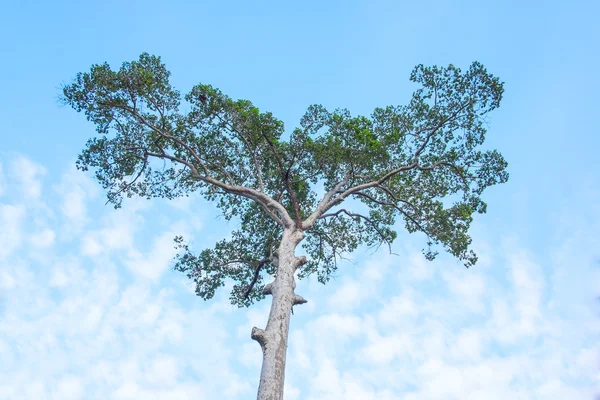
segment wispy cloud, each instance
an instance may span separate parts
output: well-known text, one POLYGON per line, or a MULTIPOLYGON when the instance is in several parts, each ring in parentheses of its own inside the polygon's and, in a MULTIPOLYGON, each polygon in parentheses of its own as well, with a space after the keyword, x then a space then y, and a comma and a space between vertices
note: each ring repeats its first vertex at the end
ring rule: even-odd
POLYGON ((46 168, 39 164, 21 155, 18 155, 12 159, 11 168, 11 172, 16 181, 16 188, 25 200, 33 200, 40 197, 42 190, 42 182, 41 178, 47 173, 46 168))
MULTIPOLYGON (((190 222, 194 209, 154 209, 142 201, 126 202, 120 211, 104 206, 92 184, 70 170, 54 180, 52 175, 33 174, 41 191, 29 193, 36 201, 20 203, 20 191, 9 189, 0 204, 0 342, 0 399, 139 399, 246 398, 254 396, 262 358, 259 346, 248 337, 252 326, 264 326, 269 308, 268 299, 245 311, 229 306, 227 288, 208 304, 199 300, 185 277, 170 271, 175 233, 193 237, 198 250, 213 244, 203 239, 205 231, 213 236, 217 228, 206 221, 190 222), (44 196, 49 187, 73 196, 44 196), (62 230, 68 223, 79 224, 79 234, 62 230)), ((478 240, 484 266, 467 270, 446 256, 430 264, 408 244, 397 250, 399 257, 381 253, 340 265, 339 276, 325 287, 311 279, 298 282, 297 291, 310 301, 296 308, 290 334, 286 388, 286 399, 422 399, 590 398, 600 383, 597 336, 600 324, 593 312, 592 295, 597 288, 591 245, 595 241, 593 221, 579 223, 576 237, 558 237, 552 252, 546 257, 527 248, 526 241, 514 236, 495 238, 491 231, 482 236, 494 238, 496 246, 478 240), (586 311, 569 312, 569 296, 586 311)), ((20 156, 19 162, 36 171, 44 170, 32 161, 20 156)), ((20 188, 23 178, 8 181, 20 188)))

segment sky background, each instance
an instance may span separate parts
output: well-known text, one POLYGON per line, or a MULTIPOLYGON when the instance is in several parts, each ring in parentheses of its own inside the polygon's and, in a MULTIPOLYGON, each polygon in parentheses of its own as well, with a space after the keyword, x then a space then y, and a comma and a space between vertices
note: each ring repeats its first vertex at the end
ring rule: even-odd
POLYGON ((600 391, 600 170, 598 122, 600 3, 593 1, 433 1, 173 2, 108 0, 101 2, 25 1, 0 3, 0 399, 254 399, 261 366, 260 346, 250 339, 251 328, 265 326, 270 304, 267 299, 246 310, 228 305, 229 285, 208 303, 195 296, 187 277, 172 270, 173 236, 183 233, 198 251, 211 246, 237 226, 218 217, 218 210, 197 196, 174 201, 126 199, 120 211, 105 205, 105 194, 91 173, 76 172, 73 161, 95 129, 82 115, 58 103, 59 87, 93 64, 108 61, 114 68, 144 52, 160 55, 172 73, 172 83, 184 94, 199 82, 212 84, 233 98, 251 99, 261 110, 271 111, 292 129, 310 104, 349 108, 355 114, 369 115, 376 106, 406 104, 415 87, 407 80, 415 64, 454 64, 465 69, 476 59, 506 83, 502 106, 491 114, 486 146, 499 149, 509 163, 510 181, 485 192, 489 213, 477 216, 472 231, 480 262, 469 271, 447 254, 430 263, 420 254, 426 239, 400 231, 391 256, 383 247, 375 254, 360 250, 338 270, 337 277, 324 287, 313 278, 298 282, 297 293, 309 300, 292 315, 286 375, 285 399, 422 399, 593 399, 600 391))

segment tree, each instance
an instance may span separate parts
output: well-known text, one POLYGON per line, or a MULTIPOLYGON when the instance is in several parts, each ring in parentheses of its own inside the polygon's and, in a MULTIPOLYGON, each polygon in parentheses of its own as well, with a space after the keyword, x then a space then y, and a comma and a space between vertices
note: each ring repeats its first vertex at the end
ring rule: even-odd
POLYGON ((284 125, 270 113, 262 113, 247 100, 233 100, 211 85, 197 84, 184 98, 189 112, 180 112, 181 94, 169 84, 169 72, 158 57, 143 53, 137 61, 125 62, 117 72, 106 63, 92 66, 90 72, 79 73, 72 83, 63 87, 63 101, 95 124, 98 135, 90 139, 76 162, 83 172, 92 167, 99 182, 107 190, 108 202, 119 208, 123 195, 173 199, 197 191, 218 206, 227 220, 238 217, 242 224, 229 240, 221 240, 212 248, 194 254, 181 236, 174 239, 179 252, 174 266, 195 282, 197 295, 206 300, 229 278, 235 282, 230 297, 231 303, 243 308, 271 294, 272 304, 266 329, 252 328, 251 337, 259 343, 264 354, 257 399, 282 399, 289 323, 292 306, 307 302, 295 292, 295 274, 300 280, 314 273, 325 284, 337 267, 337 259, 363 245, 371 246, 390 245, 396 237, 394 223, 399 216, 409 232, 423 232, 427 238, 426 258, 434 259, 440 246, 469 266, 476 262, 468 231, 474 213, 485 213, 487 204, 480 197, 486 187, 508 181, 507 164, 498 151, 481 149, 486 134, 485 114, 499 106, 504 86, 477 61, 465 72, 454 66, 442 67, 417 65, 409 78, 421 87, 414 92, 408 105, 376 108, 370 117, 352 116, 345 108, 331 112, 320 105, 311 105, 287 140, 283 140, 284 125), (345 206, 350 198, 361 201, 366 212, 355 212, 345 206), (322 184, 325 194, 318 199, 314 187, 322 184), (301 244, 308 257, 295 255, 295 249, 301 244), (266 275, 275 279, 264 285, 266 275))

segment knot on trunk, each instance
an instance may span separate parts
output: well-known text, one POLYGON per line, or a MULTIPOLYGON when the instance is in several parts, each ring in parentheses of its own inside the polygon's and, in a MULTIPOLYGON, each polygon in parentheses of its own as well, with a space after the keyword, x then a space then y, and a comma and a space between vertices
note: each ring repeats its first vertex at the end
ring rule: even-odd
POLYGON ((303 304, 307 303, 307 300, 302 297, 298 295, 295 295, 294 298, 293 305, 303 304))
POLYGON ((300 267, 308 262, 306 256, 301 256, 296 258, 296 269, 300 268, 300 267))
POLYGON ((265 348, 266 344, 266 332, 262 329, 253 326, 251 334, 251 338, 259 343, 263 349, 265 348))
POLYGON ((273 284, 272 282, 265 285, 265 287, 263 289, 263 294, 267 295, 271 295, 272 293, 272 288, 273 284))

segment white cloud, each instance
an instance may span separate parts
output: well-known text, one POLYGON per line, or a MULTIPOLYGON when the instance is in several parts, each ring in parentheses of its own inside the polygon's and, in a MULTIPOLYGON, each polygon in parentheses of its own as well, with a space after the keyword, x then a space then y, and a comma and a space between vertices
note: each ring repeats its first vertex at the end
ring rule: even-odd
POLYGON ((456 340, 450 345, 450 352, 452 357, 456 360, 463 360, 476 361, 481 359, 483 347, 484 347, 484 338, 485 332, 472 328, 462 329, 456 336, 456 340))
POLYGON ((359 305, 361 298, 367 297, 366 288, 358 282, 354 281, 346 281, 332 294, 328 302, 328 306, 332 309, 353 309, 359 305))
POLYGON ((198 201, 198 195, 192 195, 186 196, 178 197, 174 199, 167 201, 166 204, 174 208, 182 211, 189 212, 192 204, 196 201, 198 201))
POLYGON ((442 276, 446 283, 451 295, 461 297, 464 301, 463 303, 466 308, 475 312, 480 312, 484 311, 483 302, 483 297, 486 293, 486 287, 485 280, 482 274, 483 271, 475 269, 457 268, 452 268, 452 271, 445 271, 442 276))
POLYGON ((538 327, 542 325, 541 312, 541 301, 544 279, 539 265, 531 260, 530 256, 524 251, 516 248, 513 244, 504 245, 509 249, 509 255, 508 259, 512 282, 514 284, 515 302, 515 309, 519 318, 517 325, 512 328, 518 332, 517 335, 535 335, 538 327))
POLYGON ((145 379, 155 385, 162 386, 171 386, 177 383, 179 372, 177 360, 172 356, 158 356, 152 363, 149 369, 146 373, 145 379))
POLYGON ((0 230, 0 260, 7 257, 19 247, 23 239, 23 234, 22 221, 25 215, 25 207, 21 205, 0 204, 0 226, 2 227, 0 230))
MULTIPOLYGON (((355 280, 345 279, 340 287, 328 296, 327 304, 330 309, 341 310, 351 310, 357 308, 364 299, 369 298, 377 294, 379 284, 389 270, 393 262, 398 260, 394 256, 380 252, 374 257, 365 261, 360 271, 360 278, 355 280)), ((351 266, 345 265, 346 273, 349 268, 355 268, 355 266, 351 266)))
POLYGON ((257 342, 251 341, 253 342, 247 342, 242 344, 241 352, 239 354, 239 359, 242 364, 247 367, 251 369, 259 371, 261 367, 262 353, 260 347, 257 342))
POLYGON ((417 252, 412 249, 408 249, 406 250, 409 255, 408 260, 405 260, 399 267, 398 278, 400 282, 406 282, 407 278, 413 281, 420 282, 430 279, 434 274, 434 268, 433 264, 425 259, 422 253, 417 252))
POLYGON ((286 400, 295 400, 299 399, 300 391, 298 388, 289 383, 289 379, 288 381, 287 379, 284 385, 284 395, 286 400))
POLYGON ((6 182, 6 178, 4 172, 2 163, 0 163, 0 197, 2 197, 5 193, 7 184, 6 182))
POLYGON ((407 289, 400 295, 392 297, 387 301, 384 302, 378 313, 377 317, 380 324, 385 327, 399 327, 406 323, 412 323, 411 319, 419 315, 419 308, 414 299, 414 294, 411 289, 407 289))
POLYGON ((342 390, 340 374, 339 373, 338 368, 334 360, 325 356, 317 367, 317 374, 313 382, 313 391, 321 398, 326 398, 341 391, 342 390))
MULTIPOLYGON (((598 372, 600 321, 592 318, 591 303, 577 289, 593 292, 593 254, 595 221, 591 221, 573 240, 559 240, 549 261, 526 247, 523 240, 493 240, 501 244, 498 254, 479 254, 490 264, 485 268, 468 270, 442 256, 435 263, 426 262, 421 254, 407 249, 398 257, 379 253, 339 272, 344 277, 325 286, 307 280, 298 282, 297 289, 310 303, 296 307, 290 334, 286 380, 286 399, 420 399, 540 399, 590 398, 600 383, 598 372)), ((1 238, 0 259, 0 399, 105 399, 240 399, 254 396, 261 366, 261 348, 248 337, 252 326, 264 327, 270 307, 269 298, 249 310, 239 310, 228 305, 228 292, 220 291, 212 302, 204 303, 195 296, 185 276, 166 272, 174 254, 173 235, 189 233, 195 226, 188 218, 159 230, 149 225, 172 218, 160 209, 149 210, 135 200, 116 211, 106 206, 95 211, 86 188, 72 214, 66 211, 63 196, 54 204, 45 204, 49 199, 23 203, 6 195, 0 207, 1 238), (64 236, 60 226, 84 219, 79 236, 64 236), (38 218, 43 207, 57 211, 54 218, 38 218), (34 246, 23 252, 25 241, 34 246)), ((63 177, 61 191, 70 192, 69 180, 63 177)), ((480 240, 480 252, 495 248, 480 240)))
POLYGON ((141 227, 144 221, 143 217, 138 213, 139 208, 135 205, 128 204, 128 206, 117 210, 113 210, 107 215, 103 217, 101 222, 102 228, 83 233, 81 239, 81 253, 85 255, 96 256, 99 254, 108 254, 115 251, 131 251, 134 249, 133 240, 135 234, 141 227))
POLYGON ((19 184, 20 188, 19 188, 24 198, 32 200, 40 197, 42 190, 42 182, 40 179, 47 173, 45 167, 23 156, 19 155, 12 160, 11 169, 12 176, 16 179, 19 184))
MULTIPOLYGON (((305 329, 311 336, 303 335, 301 341, 294 331, 290 345, 293 361, 301 365, 304 378, 296 375, 294 382, 314 376, 315 382, 299 393, 301 398, 347 399, 360 392, 361 398, 386 398, 429 399, 463 399, 544 398, 553 399, 590 397, 593 392, 592 381, 600 382, 593 372, 598 368, 600 349, 590 335, 599 328, 587 322, 578 324, 552 313, 542 300, 549 297, 547 279, 540 264, 528 251, 510 240, 505 242, 503 250, 505 257, 492 259, 493 265, 480 271, 446 266, 441 274, 429 274, 428 280, 416 279, 409 273, 413 283, 399 286, 400 294, 361 298, 361 307, 345 317, 358 317, 361 321, 348 346, 354 348, 355 360, 350 360, 341 355, 348 347, 340 346, 342 335, 330 328, 326 339, 310 322, 305 329), (344 362, 322 364, 312 376, 309 371, 317 366, 319 360, 337 360, 344 362), (348 393, 347 387, 354 385, 353 393, 348 393), (496 272, 506 270, 505 278, 496 272), (327 378, 332 384, 325 389, 327 378)), ((353 277, 350 273, 333 293, 350 293, 349 288, 363 286, 364 276, 357 272, 353 277)), ((443 259, 431 264, 442 269, 443 259)), ((394 293, 399 293, 397 288, 388 288, 394 293)))
POLYGON ((160 400, 188 400, 197 399, 202 400, 210 398, 204 394, 204 392, 202 385, 188 383, 180 385, 180 387, 174 389, 158 390, 147 390, 142 388, 134 382, 127 382, 114 391, 111 398, 122 400, 135 400, 139 399, 160 400))
POLYGON ((157 280, 165 271, 169 269, 170 264, 177 251, 174 247, 173 238, 180 232, 171 232, 169 231, 162 234, 155 239, 149 253, 145 256, 136 250, 129 250, 128 259, 125 263, 129 269, 133 271, 138 276, 151 280, 157 280))
POLYGON ((68 400, 75 400, 83 398, 83 388, 80 380, 76 377, 68 375, 60 379, 58 383, 57 388, 55 392, 55 398, 63 399, 68 400))
POLYGON ((92 234, 88 232, 81 240, 81 254, 86 255, 92 256, 97 255, 101 253, 103 249, 103 247, 99 240, 92 234))
MULTIPOLYGON (((291 350, 289 354, 290 364, 292 368, 301 368, 306 369, 311 367, 311 361, 309 355, 309 343, 307 343, 306 336, 307 336, 303 330, 293 330, 290 334, 288 342, 293 344, 290 348, 291 350)), ((260 367, 260 361, 257 366, 260 367)))
POLYGON ((362 349, 362 356, 364 356, 367 362, 386 365, 388 364, 397 357, 405 357, 411 354, 415 344, 411 336, 401 333, 395 332, 390 335, 386 336, 377 335, 373 337, 369 338, 368 344, 362 349))
POLYGON ((50 247, 54 244, 55 238, 55 234, 53 230, 47 228, 39 232, 31 234, 30 239, 31 243, 36 247, 41 248, 46 248, 50 247))
POLYGON ((69 162, 70 168, 63 173, 60 179, 60 184, 54 185, 54 189, 61 199, 60 210, 66 221, 68 228, 73 231, 79 231, 89 220, 87 213, 87 201, 98 198, 98 184, 87 174, 76 169, 73 162, 69 162))
POLYGON ((311 322, 312 327, 311 328, 325 335, 335 338, 336 342, 339 343, 343 342, 347 338, 355 336, 361 332, 362 326, 362 322, 360 318, 354 315, 341 315, 337 313, 326 314, 311 322))

